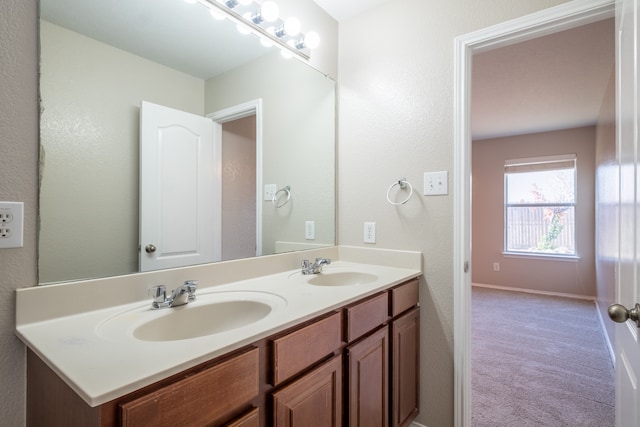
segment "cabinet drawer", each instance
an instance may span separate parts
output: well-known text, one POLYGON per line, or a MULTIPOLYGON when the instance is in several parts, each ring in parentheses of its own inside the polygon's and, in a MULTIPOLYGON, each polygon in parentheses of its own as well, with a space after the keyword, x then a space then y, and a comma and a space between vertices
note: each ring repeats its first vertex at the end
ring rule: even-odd
POLYGON ((273 340, 273 386, 277 385, 318 361, 331 354, 341 346, 341 317, 339 312, 288 334, 282 337, 273 340))
POLYGON ((259 389, 259 350, 256 348, 178 381, 172 384, 131 401, 120 404, 122 426, 139 426, 143 425, 164 426, 188 425, 192 426, 209 425, 220 421, 258 395, 259 389))
POLYGON ((390 314, 393 317, 417 305, 419 301, 419 291, 418 278, 390 290, 391 299, 390 314))
POLYGON ((381 325, 388 319, 388 293, 384 293, 356 304, 345 309, 346 328, 345 326, 346 341, 350 342, 381 325))

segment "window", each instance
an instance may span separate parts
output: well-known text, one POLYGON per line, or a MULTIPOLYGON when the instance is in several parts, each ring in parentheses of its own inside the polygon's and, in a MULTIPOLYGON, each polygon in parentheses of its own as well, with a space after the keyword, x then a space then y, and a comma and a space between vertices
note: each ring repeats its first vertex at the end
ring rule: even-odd
POLYGON ((576 155, 562 155, 536 158, 506 160, 505 165, 505 252, 509 253, 562 256, 576 256, 575 243, 575 204, 576 182, 576 155))

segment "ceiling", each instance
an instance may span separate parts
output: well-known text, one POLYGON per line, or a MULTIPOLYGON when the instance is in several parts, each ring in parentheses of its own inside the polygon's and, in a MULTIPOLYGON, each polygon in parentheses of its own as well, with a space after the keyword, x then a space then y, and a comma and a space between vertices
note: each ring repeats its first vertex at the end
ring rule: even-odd
POLYGON ((341 21, 361 13, 380 4, 387 2, 388 0, 312 0, 317 4, 336 20, 341 21))
POLYGON ((473 57, 472 98, 472 132, 474 140, 571 128, 596 124, 605 91, 615 64, 614 22, 613 18, 478 54, 473 57))

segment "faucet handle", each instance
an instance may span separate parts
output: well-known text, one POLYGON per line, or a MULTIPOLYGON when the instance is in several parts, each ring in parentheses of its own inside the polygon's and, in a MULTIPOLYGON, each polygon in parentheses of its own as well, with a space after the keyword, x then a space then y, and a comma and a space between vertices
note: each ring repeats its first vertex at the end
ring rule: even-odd
POLYGON ((166 287, 163 285, 157 285, 148 289, 148 295, 152 297, 154 302, 160 303, 165 301, 166 299, 166 287))
POLYGON ((191 301, 195 300, 196 296, 195 293, 198 287, 198 281, 194 280, 188 280, 186 281, 185 281, 184 285, 187 289, 188 295, 188 300, 191 301))
POLYGON ((306 259, 302 261, 301 265, 303 269, 308 269, 310 267, 311 263, 309 260, 306 259))

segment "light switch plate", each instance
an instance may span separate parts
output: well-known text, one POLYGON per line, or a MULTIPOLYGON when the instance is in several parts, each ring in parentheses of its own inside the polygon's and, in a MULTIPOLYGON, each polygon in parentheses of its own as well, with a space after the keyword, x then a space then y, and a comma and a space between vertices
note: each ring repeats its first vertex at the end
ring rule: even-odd
POLYGON ((425 196, 430 195, 448 195, 448 171, 441 171, 437 172, 424 172, 424 191, 423 193, 425 196))

